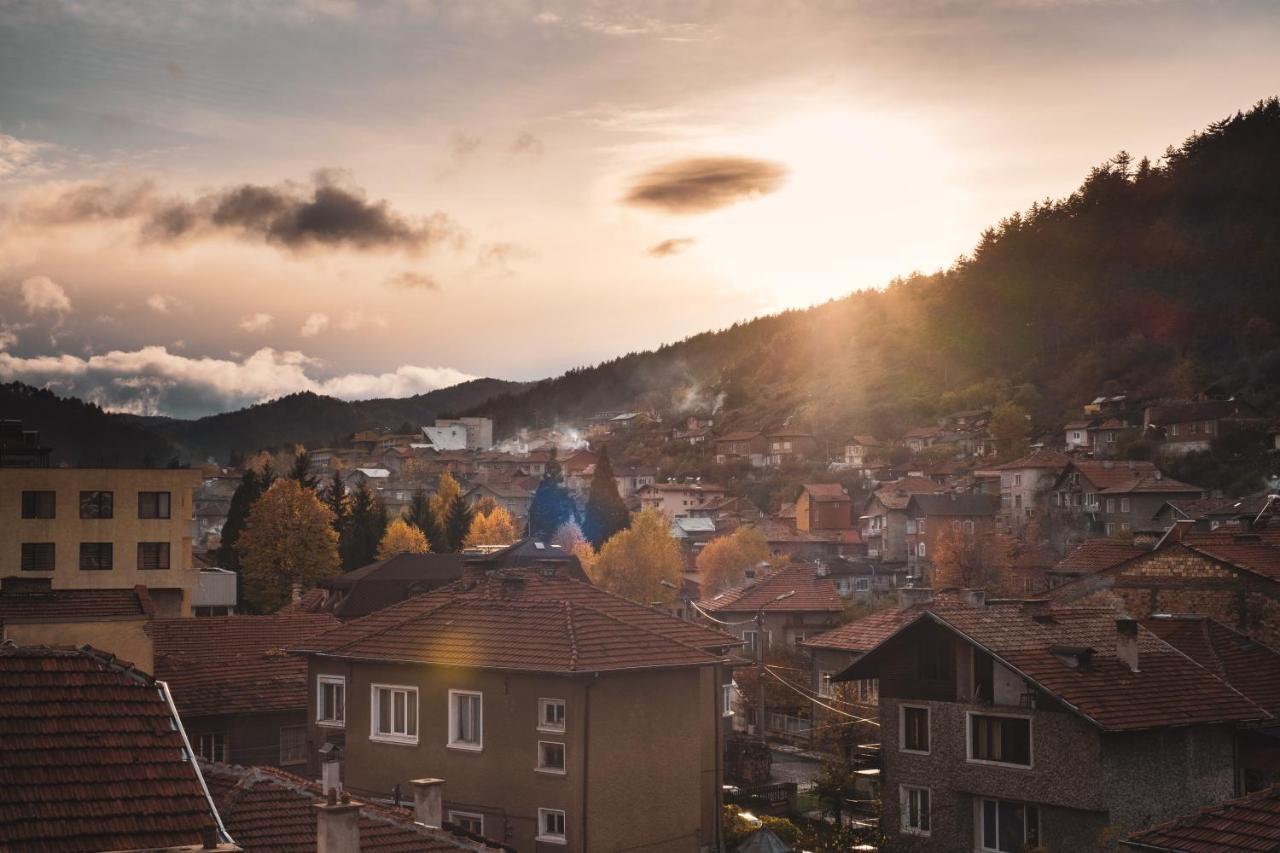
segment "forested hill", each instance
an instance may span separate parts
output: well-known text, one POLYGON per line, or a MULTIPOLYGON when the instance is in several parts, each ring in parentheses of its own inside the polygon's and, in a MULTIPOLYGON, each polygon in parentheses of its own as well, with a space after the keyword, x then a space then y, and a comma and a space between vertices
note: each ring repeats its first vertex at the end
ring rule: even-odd
POLYGON ((651 408, 667 414, 722 399, 721 426, 772 427, 791 417, 791 424, 837 440, 854 431, 890 436, 943 412, 1012 398, 1032 413, 1039 429, 1055 428, 1083 402, 1104 391, 1142 397, 1183 396, 1216 381, 1274 413, 1280 392, 1280 102, 1270 99, 1205 129, 1150 163, 1121 153, 1091 171, 1078 190, 1065 199, 1040 201, 982 234, 973 252, 944 272, 895 282, 883 291, 864 291, 811 309, 763 318, 644 353, 636 353, 491 400, 472 411, 494 415, 501 433, 554 416, 575 417, 610 409, 651 408))
POLYGON ((105 413, 97 406, 18 383, 0 384, 0 417, 22 419, 28 427, 40 430, 42 443, 52 447, 56 463, 111 466, 162 465, 175 457, 184 462, 227 461, 232 451, 246 452, 301 443, 312 447, 336 441, 359 430, 380 427, 394 429, 405 423, 428 424, 438 415, 470 408, 494 395, 522 388, 521 384, 492 379, 478 379, 412 397, 349 402, 310 393, 298 393, 236 411, 193 420, 151 418, 105 413))

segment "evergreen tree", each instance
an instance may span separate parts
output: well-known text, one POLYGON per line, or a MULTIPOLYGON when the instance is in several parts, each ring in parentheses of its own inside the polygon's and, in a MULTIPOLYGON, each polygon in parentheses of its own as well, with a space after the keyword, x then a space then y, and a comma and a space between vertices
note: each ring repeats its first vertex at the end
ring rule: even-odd
POLYGON ((583 533, 597 551, 610 537, 630 526, 630 513, 619 493, 606 446, 601 452, 596 464, 585 509, 582 527, 583 533))
POLYGON ((218 566, 238 573, 240 569, 240 559, 236 546, 253 505, 264 491, 257 473, 250 467, 243 473, 241 482, 234 493, 229 504, 227 520, 224 522, 217 556, 218 566))
POLYGON ((340 543, 343 568, 346 572, 376 561, 379 544, 388 525, 387 510, 375 493, 362 483, 352 494, 350 515, 345 542, 340 543))
POLYGON ((433 550, 444 550, 443 545, 444 535, 438 518, 432 507, 431 500, 425 489, 419 488, 413 495, 406 513, 406 522, 421 531, 431 545, 433 550), (437 543, 442 543, 442 547, 438 547, 437 543))
POLYGON ((433 538, 428 532, 427 537, 436 553, 450 553, 458 550, 449 533, 449 518, 451 509, 455 500, 461 498, 462 492, 460 485, 450 472, 446 471, 438 480, 436 492, 430 497, 429 510, 433 516, 439 535, 433 538))
POLYGON ((345 533, 350 517, 350 504, 347 490, 339 472, 335 472, 324 493, 324 501, 334 516, 333 524, 335 531, 339 534, 340 540, 345 537, 345 533))
POLYGON ((445 522, 445 533, 449 543, 449 547, 452 552, 457 552, 463 549, 472 524, 473 516, 472 510, 462 495, 458 494, 453 499, 450 504, 445 522))
POLYGON ((576 520, 576 508, 568 491, 564 485, 561 467, 556 458, 556 452, 554 446, 543 476, 532 498, 529 511, 529 536, 538 541, 548 542, 564 523, 576 520))
POLYGON ((317 479, 309 471, 309 454, 304 448, 295 455, 293 466, 288 476, 307 489, 314 490, 317 485, 317 479))

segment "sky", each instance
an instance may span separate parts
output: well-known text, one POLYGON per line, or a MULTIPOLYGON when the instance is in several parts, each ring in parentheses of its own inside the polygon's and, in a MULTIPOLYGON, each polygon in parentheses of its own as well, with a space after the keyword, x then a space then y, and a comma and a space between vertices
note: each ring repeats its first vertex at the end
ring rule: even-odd
POLYGON ((114 410, 192 418, 307 389, 348 399, 417 394, 478 376, 532 380, 781 309, 811 305, 913 273, 943 269, 972 248, 982 230, 1036 200, 1070 194, 1090 168, 1121 150, 1154 158, 1199 128, 1280 91, 1280 3, 1134 0, 947 0, 633 3, 244 0, 178 4, 165 0, 0 0, 0 381, 19 380, 90 399, 114 410))

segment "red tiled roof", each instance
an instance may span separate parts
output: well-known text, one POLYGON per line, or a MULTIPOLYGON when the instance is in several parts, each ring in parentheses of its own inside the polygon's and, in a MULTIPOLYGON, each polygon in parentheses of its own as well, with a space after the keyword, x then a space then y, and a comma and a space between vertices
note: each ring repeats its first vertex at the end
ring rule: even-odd
POLYGON ((1050 571, 1061 573, 1082 574, 1092 574, 1112 567, 1150 551, 1113 539, 1098 538, 1085 540, 1073 551, 1055 565, 1050 571))
POLYGON ((1141 621, 1144 627, 1234 687, 1257 704, 1276 715, 1280 715, 1280 654, 1215 620, 1201 615, 1158 615, 1141 621))
POLYGON ((806 647, 865 653, 893 634, 907 622, 917 616, 920 611, 916 609, 902 609, 895 607, 875 612, 859 619, 808 639, 802 644, 806 647))
POLYGON ((261 616, 236 616, 157 620, 147 626, 154 643, 156 677, 169 683, 177 707, 184 717, 293 710, 306 708, 306 660, 287 654, 283 650, 341 623, 331 614, 296 613, 261 616))
POLYGON ((875 447, 882 446, 880 440, 873 436, 864 434, 855 435, 846 443, 849 445, 859 445, 867 447, 875 447))
POLYGON ((826 577, 819 577, 815 567, 794 565, 786 567, 754 583, 736 586, 698 604, 707 611, 721 613, 754 612, 763 605, 771 612, 786 612, 843 611, 844 604, 833 581, 826 577), (783 600, 776 600, 778 596, 793 592, 794 594, 783 600))
POLYGON ((761 433, 757 431, 737 431, 723 435, 716 439, 718 442, 743 441, 749 441, 761 436, 761 433))
POLYGON ((1199 487, 1184 483, 1162 475, 1158 468, 1150 461, 1075 460, 1070 466, 1076 470, 1102 494, 1153 493, 1180 493, 1199 494, 1203 490, 1199 487))
POLYGON ((707 665, 721 659, 711 651, 738 644, 736 638, 670 616, 579 581, 560 577, 546 577, 536 570, 508 569, 489 573, 483 581, 465 580, 385 609, 299 644, 297 651, 347 657, 401 660, 443 665, 564 673, 707 665))
MULTIPOLYGON (((272 768, 245 768, 222 764, 202 764, 202 769, 227 830, 246 853, 315 853, 317 841, 317 817, 315 804, 324 800, 318 783, 272 768)), ((440 853, 444 851, 475 850, 475 845, 453 837, 444 829, 431 829, 415 823, 411 810, 361 802, 359 825, 361 853, 440 853)), ((492 849, 503 849, 495 842, 491 842, 492 849)))
POLYGON ((1038 449, 1022 457, 1000 465, 992 466, 989 470, 1001 471, 1007 470, 1046 469, 1060 471, 1064 469, 1070 460, 1065 454, 1055 451, 1044 449, 1038 449))
POLYGON ((326 606, 329 596, 329 591, 323 588, 316 587, 303 594, 297 602, 291 602, 276 612, 283 614, 296 613, 316 613, 325 612, 326 606))
POLYGON ((123 589, 52 589, 47 586, 23 583, 13 584, 14 578, 6 578, 0 585, 0 621, 25 622, 56 622, 69 619, 92 619, 149 618, 154 612, 147 588, 141 585, 123 589))
POLYGON ((1122 843, 1127 847, 1139 850, 1164 851, 1171 853, 1273 853, 1280 848, 1280 785, 1201 810, 1195 814, 1164 823, 1130 836, 1122 843))
POLYGON ((825 502, 849 501, 850 497, 843 487, 837 483, 827 484, 803 484, 803 490, 809 494, 811 500, 825 502))
POLYGON ((725 493, 725 487, 711 483, 651 483, 639 488, 641 492, 649 490, 660 491, 674 491, 679 492, 683 491, 717 493, 725 493))
POLYGON ((190 759, 177 721, 153 678, 108 655, 85 648, 18 647, 0 643, 0 825, 0 850, 61 853, 65 851, 118 850, 200 844, 204 831, 216 828, 216 815, 203 789, 195 762, 190 759))
POLYGON ((1184 540, 1183 544, 1208 557, 1228 563, 1255 574, 1274 579, 1280 579, 1280 547, 1263 544, 1217 544, 1205 545, 1188 543, 1184 540))
POLYGON ((908 476, 885 484, 875 491, 874 497, 878 499, 889 509, 904 510, 912 494, 931 494, 943 491, 943 487, 933 480, 921 477, 908 476))

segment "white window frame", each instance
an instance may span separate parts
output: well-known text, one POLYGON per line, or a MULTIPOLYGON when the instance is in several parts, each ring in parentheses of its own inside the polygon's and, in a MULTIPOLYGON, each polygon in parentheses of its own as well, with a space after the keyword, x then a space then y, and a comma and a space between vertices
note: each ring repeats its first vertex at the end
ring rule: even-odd
POLYGON ((869 704, 875 703, 879 701, 878 686, 878 679, 861 679, 855 682, 856 686, 856 693, 857 701, 869 704))
POLYGON ((538 808, 538 821, 537 834, 535 838, 536 842, 562 845, 567 845, 567 816, 565 810, 555 809, 538 808), (551 815, 559 815, 564 832, 552 834, 546 832, 546 818, 551 815))
POLYGON ((922 541, 918 543, 917 550, 917 556, 922 558, 926 556, 926 543, 922 541))
POLYGON ((564 699, 542 697, 538 702, 538 722, 536 727, 537 731, 562 733, 566 731, 567 704, 564 699), (546 709, 553 705, 559 705, 561 709, 560 714, 560 723, 556 725, 546 721, 546 709))
POLYGON ((900 788, 900 825, 902 834, 907 834, 927 837, 931 835, 932 817, 932 789, 926 786, 908 785, 902 784, 900 788), (912 793, 919 793, 924 792, 928 800, 928 808, 921 811, 926 817, 927 829, 909 825, 910 815, 909 799, 912 793))
POLYGON ((567 774, 567 751, 566 744, 562 741, 549 741, 539 740, 537 747, 537 765, 535 770, 540 773, 563 776, 567 774), (543 749, 544 745, 560 746, 564 766, 558 767, 544 764, 543 760, 544 756, 543 749))
POLYGON ((319 726, 335 728, 345 728, 346 695, 346 681, 345 676, 319 675, 317 679, 316 708, 316 722, 319 726), (342 696, 342 713, 340 718, 328 719, 324 717, 324 689, 326 685, 340 688, 342 696))
POLYGON ((479 691, 461 690, 450 689, 448 693, 447 715, 448 723, 448 739, 447 746, 452 749, 478 752, 483 750, 484 710, 483 693, 479 691), (458 741, 458 720, 455 714, 455 700, 461 696, 479 697, 478 732, 478 742, 458 741))
POLYGON ((1130 498, 1126 497, 1122 497, 1120 500, 1120 513, 1130 513, 1130 498))
POLYGON ((834 690, 832 680, 833 671, 819 671, 818 676, 817 693, 820 698, 834 698, 834 690))
POLYGON ((225 731, 199 733, 196 737, 195 750, 196 755, 211 761, 225 763, 229 761, 229 737, 225 731), (204 753, 205 739, 209 739, 214 757, 210 758, 204 753), (220 757, 216 754, 221 751, 220 757), (220 751, 218 748, 220 740, 220 751))
POLYGON ((928 705, 912 704, 899 704, 899 751, 910 754, 927 755, 931 753, 932 741, 932 716, 931 709, 928 705), (926 712, 926 738, 928 742, 929 749, 923 750, 910 749, 905 746, 905 712, 907 708, 922 710, 926 712))
POLYGON ((477 835, 484 836, 484 817, 483 813, 452 810, 447 811, 447 818, 448 822, 465 829, 459 820, 470 820, 478 822, 480 829, 473 831, 477 835))
POLYGON ((370 684, 370 740, 378 742, 413 745, 418 743, 420 730, 418 717, 420 710, 418 688, 414 686, 389 684, 370 684), (379 694, 381 690, 405 693, 406 713, 405 717, 406 733, 383 733, 378 730, 380 716, 379 709, 379 694), (408 693, 414 695, 413 734, 407 734, 410 716, 408 712, 408 693))
MULTIPOLYGON (((974 801, 975 850, 985 853, 1001 853, 1000 849, 985 846, 985 814, 984 803, 988 801, 997 803, 997 812, 1001 802, 1025 807, 1030 806, 1036 808, 1036 837, 1042 839, 1039 843, 1043 846, 1042 824, 1040 815, 1041 809, 1039 804, 1022 801, 1003 800, 995 797, 976 797, 974 801)), ((1026 838, 1025 815, 1024 812, 1024 831, 1023 842, 1025 848, 1026 838)))
POLYGON ((866 592, 870 590, 870 579, 865 577, 859 577, 854 579, 854 592, 866 592))
POLYGON ((1034 770, 1035 762, 1034 741, 1034 718, 1028 714, 1004 713, 984 711, 966 711, 965 721, 966 763, 985 765, 1017 770, 1034 770), (1021 764, 1010 762, 973 758, 972 729, 972 720, 974 716, 1014 719, 1023 719, 1028 721, 1028 764, 1021 764))

